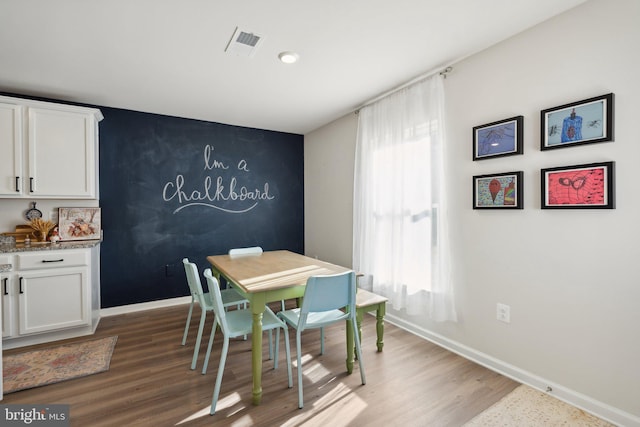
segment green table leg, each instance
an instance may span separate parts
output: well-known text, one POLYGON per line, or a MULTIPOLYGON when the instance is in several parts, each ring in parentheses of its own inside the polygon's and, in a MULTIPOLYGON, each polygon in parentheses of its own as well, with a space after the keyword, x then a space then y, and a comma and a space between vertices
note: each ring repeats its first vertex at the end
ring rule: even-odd
POLYGON ((356 318, 358 335, 360 340, 361 346, 362 344, 362 324, 364 313, 367 311, 363 309, 357 309, 356 312, 356 318))
POLYGON ((376 320, 377 342, 377 351, 382 352, 384 344, 383 340, 384 332, 384 317, 386 313, 386 303, 380 303, 376 311, 376 320))
POLYGON ((258 405, 261 403, 262 391, 261 383, 262 365, 262 320, 266 305, 264 298, 259 298, 257 293, 256 297, 251 299, 250 304, 252 311, 253 320, 252 331, 252 370, 253 382, 252 399, 254 405, 258 405))
POLYGON ((386 314, 386 302, 382 302, 377 304, 358 308, 356 312, 357 328, 359 336, 360 341, 362 344, 362 324, 363 318, 365 313, 372 311, 375 309, 376 313, 376 327, 377 339, 376 343, 378 352, 382 352, 384 344, 383 338, 384 334, 384 317, 386 314))
POLYGON ((351 320, 347 320, 346 329, 346 336, 347 354, 346 365, 347 373, 350 374, 353 372, 354 360, 354 336, 352 322, 351 320))

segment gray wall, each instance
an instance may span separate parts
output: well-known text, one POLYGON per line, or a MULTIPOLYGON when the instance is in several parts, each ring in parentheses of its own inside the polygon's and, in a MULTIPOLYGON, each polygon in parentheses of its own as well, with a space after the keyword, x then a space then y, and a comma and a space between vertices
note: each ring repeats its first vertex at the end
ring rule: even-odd
MULTIPOLYGON (((389 320, 494 369, 539 388, 552 387, 554 395, 623 425, 640 425, 640 344, 638 329, 640 322, 640 270, 637 265, 640 255, 639 194, 636 187, 636 173, 640 150, 636 129, 640 86, 640 57, 634 47, 640 43, 640 2, 633 0, 593 0, 458 63, 445 82, 448 124, 446 161, 448 168, 455 290, 460 322, 437 324, 407 316, 389 309, 389 320), (617 210, 540 210, 540 168, 615 160, 617 169, 617 210), (615 141, 540 152, 540 110, 611 92, 615 93, 615 141), (523 114, 524 118, 524 155, 472 162, 471 127, 523 114), (524 170, 524 211, 472 211, 472 175, 524 170), (497 302, 511 305, 511 324, 496 321, 497 302)), ((351 266, 353 169, 357 116, 352 114, 305 136, 305 170, 306 254, 351 266)))

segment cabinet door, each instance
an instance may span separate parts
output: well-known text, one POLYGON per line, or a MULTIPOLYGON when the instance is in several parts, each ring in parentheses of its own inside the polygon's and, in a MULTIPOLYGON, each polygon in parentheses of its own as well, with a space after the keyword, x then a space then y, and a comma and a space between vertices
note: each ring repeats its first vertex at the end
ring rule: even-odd
POLYGON ((4 197, 12 197, 21 196, 24 185, 22 169, 23 165, 22 148, 22 108, 17 105, 0 103, 0 195, 4 197))
POLYGON ((20 273, 18 278, 19 306, 19 333, 22 335, 72 327, 89 325, 91 320, 88 279, 89 275, 89 267, 76 267, 74 268, 63 268, 20 273))
POLYGON ((49 109, 28 108, 29 148, 28 160, 29 168, 29 180, 24 184, 28 187, 24 194, 40 197, 69 198, 96 198, 96 126, 94 116, 89 114, 49 109))
POLYGON ((2 312, 1 320, 2 322, 2 338, 14 336, 15 334, 15 321, 13 318, 14 312, 14 302, 13 298, 14 282, 14 277, 13 273, 7 273, 5 274, 0 274, 0 297, 1 301, 0 308, 2 312))

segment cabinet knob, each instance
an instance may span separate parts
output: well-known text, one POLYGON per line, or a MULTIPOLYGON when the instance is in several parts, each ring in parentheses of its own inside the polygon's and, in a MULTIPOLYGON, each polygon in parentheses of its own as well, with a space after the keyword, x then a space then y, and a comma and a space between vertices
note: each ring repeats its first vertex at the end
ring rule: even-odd
POLYGON ((20 191, 19 186, 20 177, 18 176, 16 176, 15 179, 15 191, 18 192, 20 191))
POLYGON ((4 295, 8 295, 7 284, 8 278, 4 278, 3 281, 3 293, 4 295))
POLYGON ((19 292, 20 294, 24 294, 23 285, 23 277, 20 277, 19 280, 19 292))
POLYGON ((43 263, 53 263, 62 262, 65 260, 63 259, 58 259, 56 260, 42 260, 43 263))
POLYGON ((34 182, 34 178, 32 177, 30 177, 30 192, 34 192, 33 186, 34 182))

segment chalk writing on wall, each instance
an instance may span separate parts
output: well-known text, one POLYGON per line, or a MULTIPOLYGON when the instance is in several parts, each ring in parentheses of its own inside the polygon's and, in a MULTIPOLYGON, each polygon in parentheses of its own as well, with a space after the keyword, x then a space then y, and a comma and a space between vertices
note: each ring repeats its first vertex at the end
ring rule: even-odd
MULTIPOLYGON (((186 183, 184 175, 177 173, 175 180, 167 182, 163 188, 162 197, 165 202, 176 201, 179 206, 173 211, 174 215, 186 208, 196 206, 202 206, 220 210, 225 212, 238 214, 250 211, 257 206, 260 202, 274 200, 275 196, 269 194, 269 182, 264 182, 260 188, 243 186, 234 174, 227 182, 222 175, 207 175, 201 183, 186 183), (232 202, 234 207, 222 206, 223 201, 225 203, 232 202)), ((204 171, 228 170, 233 167, 214 157, 214 145, 206 144, 203 151, 204 165, 204 171)), ((248 163, 245 159, 239 159, 234 167, 242 183, 242 175, 251 173, 248 163)))

